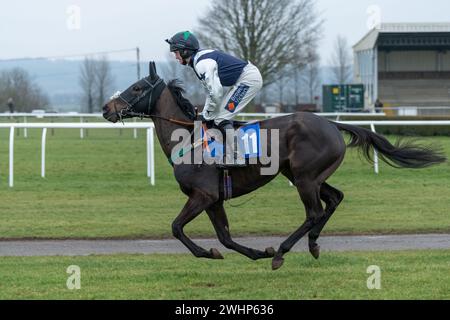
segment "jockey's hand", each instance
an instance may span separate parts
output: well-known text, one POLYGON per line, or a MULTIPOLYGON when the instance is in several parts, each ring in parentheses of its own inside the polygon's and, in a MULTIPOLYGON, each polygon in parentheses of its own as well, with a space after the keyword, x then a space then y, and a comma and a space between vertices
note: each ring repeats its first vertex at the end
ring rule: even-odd
POLYGON ((198 114, 196 120, 197 121, 201 121, 203 123, 207 122, 207 121, 202 114, 198 114))
POLYGON ((199 114, 197 117, 196 121, 200 121, 204 124, 206 124, 207 128, 210 129, 214 126, 214 120, 207 120, 202 116, 204 115, 199 114))

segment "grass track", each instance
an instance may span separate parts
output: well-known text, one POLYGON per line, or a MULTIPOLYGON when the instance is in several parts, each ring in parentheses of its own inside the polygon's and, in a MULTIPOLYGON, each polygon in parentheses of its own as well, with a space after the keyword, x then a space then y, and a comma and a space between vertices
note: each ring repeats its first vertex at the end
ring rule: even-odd
POLYGON ((183 300, 196 299, 287 299, 291 300, 308 299, 450 299, 450 250, 439 251, 416 251, 383 253, 379 252, 339 253, 324 253, 319 261, 314 260, 309 254, 289 254, 282 269, 276 272, 270 271, 270 260, 253 262, 235 254, 227 254, 222 261, 201 260, 188 255, 133 255, 70 257, 33 257, 21 258, 5 257, 0 260, 0 299, 179 299, 183 300), (78 265, 81 270, 81 290, 68 290, 65 284, 69 275, 65 271, 69 265, 78 265), (371 290, 367 289, 367 268, 373 264, 381 268, 381 290, 371 290))

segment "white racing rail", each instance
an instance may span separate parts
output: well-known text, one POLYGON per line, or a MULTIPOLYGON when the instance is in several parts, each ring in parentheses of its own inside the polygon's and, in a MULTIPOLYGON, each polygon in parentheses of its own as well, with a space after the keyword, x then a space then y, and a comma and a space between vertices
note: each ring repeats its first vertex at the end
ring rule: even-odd
MULTIPOLYGON (((44 119, 47 118, 51 119, 52 124, 54 118, 61 118, 65 119, 70 118, 78 118, 80 123, 84 123, 89 119, 103 119, 103 115, 100 113, 79 113, 75 112, 61 113, 43 113, 0 113, 0 118, 7 118, 21 120, 23 124, 28 124, 28 118, 44 119)), ((316 113, 317 115, 328 118, 333 118, 337 121, 339 121, 340 117, 359 117, 382 116, 386 115, 383 113, 316 113)), ((289 113, 239 113, 237 118, 242 120, 259 118, 264 119, 272 118, 289 115, 289 113)), ((80 138, 83 139, 85 135, 85 127, 80 127, 80 138)), ((23 127, 23 134, 26 139, 28 136, 28 127, 23 127)), ((133 135, 136 140, 137 137, 137 131, 136 127, 133 131, 133 135)), ((137 123, 137 118, 133 118, 133 123, 137 123)))
MULTIPOLYGON (((70 118, 79 118, 80 125, 84 123, 86 119, 103 119, 103 115, 100 113, 78 113, 74 112, 72 113, 67 113, 0 113, 0 118, 8 118, 13 119, 18 118, 22 118, 24 124, 28 124, 28 118, 32 118, 41 119, 47 118, 52 119, 52 124, 54 118, 61 118, 65 119, 70 118)), ((83 131, 89 127, 79 127, 80 131, 80 138, 83 139, 85 135, 83 131)), ((26 138, 28 137, 28 133, 27 129, 32 127, 25 126, 21 128, 25 129, 24 130, 24 137, 26 138)), ((133 128, 133 135, 136 140, 137 137, 137 128, 133 128)), ((132 120, 135 124, 137 121, 137 117, 132 120)))
MULTIPOLYGON (((10 128, 9 153, 9 186, 13 188, 14 182, 14 148, 15 128, 42 129, 42 137, 41 176, 45 178, 45 152, 47 129, 147 129, 147 175, 150 180, 150 184, 154 187, 155 183, 154 136, 154 124, 151 122, 144 122, 140 123, 119 123, 115 124, 107 123, 0 123, 0 128, 10 128)), ((376 126, 450 126, 450 121, 342 121, 342 123, 360 126, 369 126, 373 132, 376 132, 376 126)), ((374 167, 375 173, 379 173, 378 153, 374 153, 374 167)))
MULTIPOLYGON (((387 115, 384 113, 315 113, 316 115, 327 118, 335 118, 336 122, 337 120, 338 122, 341 117, 362 117, 360 118, 367 117, 379 116, 383 117, 387 115)), ((265 119, 291 115, 293 113, 241 113, 236 116, 238 117, 245 120, 245 119, 250 118, 263 118, 265 119)))
POLYGON ((114 124, 108 123, 4 123, 0 123, 0 128, 10 128, 9 151, 9 186, 13 188, 14 182, 14 141, 15 135, 14 133, 16 128, 42 129, 41 156, 41 177, 45 179, 45 154, 47 129, 147 129, 147 176, 150 180, 150 184, 154 187, 155 183, 154 137, 154 124, 149 122, 144 123, 118 123, 114 124))

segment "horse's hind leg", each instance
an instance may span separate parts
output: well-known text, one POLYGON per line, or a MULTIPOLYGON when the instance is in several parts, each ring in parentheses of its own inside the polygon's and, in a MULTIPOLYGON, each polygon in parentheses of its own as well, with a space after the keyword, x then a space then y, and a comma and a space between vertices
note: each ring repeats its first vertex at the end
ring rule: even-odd
POLYGON ((310 253, 314 256, 314 258, 318 259, 320 254, 320 247, 317 243, 317 239, 319 238, 321 232, 328 221, 338 206, 342 201, 345 195, 340 191, 334 188, 326 183, 322 183, 320 191, 320 197, 326 204, 325 212, 325 216, 312 228, 308 235, 309 239, 309 249, 310 253))
POLYGON ((304 223, 286 240, 282 243, 272 262, 272 269, 275 270, 280 268, 284 262, 283 255, 291 250, 294 245, 308 232, 310 231, 325 214, 320 199, 320 186, 317 182, 309 180, 305 178, 296 180, 296 185, 305 208, 307 217, 304 223))
POLYGON ((221 201, 209 207, 206 211, 215 229, 220 242, 227 248, 238 252, 254 260, 274 257, 276 251, 272 248, 268 248, 264 251, 261 251, 243 246, 233 241, 230 234, 228 220, 223 206, 223 202, 221 201))

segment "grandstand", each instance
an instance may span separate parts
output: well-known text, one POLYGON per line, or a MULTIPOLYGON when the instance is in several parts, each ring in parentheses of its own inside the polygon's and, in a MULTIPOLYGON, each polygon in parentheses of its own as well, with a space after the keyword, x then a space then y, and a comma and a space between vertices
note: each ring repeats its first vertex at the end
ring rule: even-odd
POLYGON ((366 108, 372 109, 377 98, 381 100, 385 107, 412 107, 422 107, 417 114, 431 115, 439 111, 436 107, 450 107, 450 23, 385 23, 372 30, 353 47, 355 60, 355 79, 357 83, 364 83, 366 90, 365 102, 366 108))

